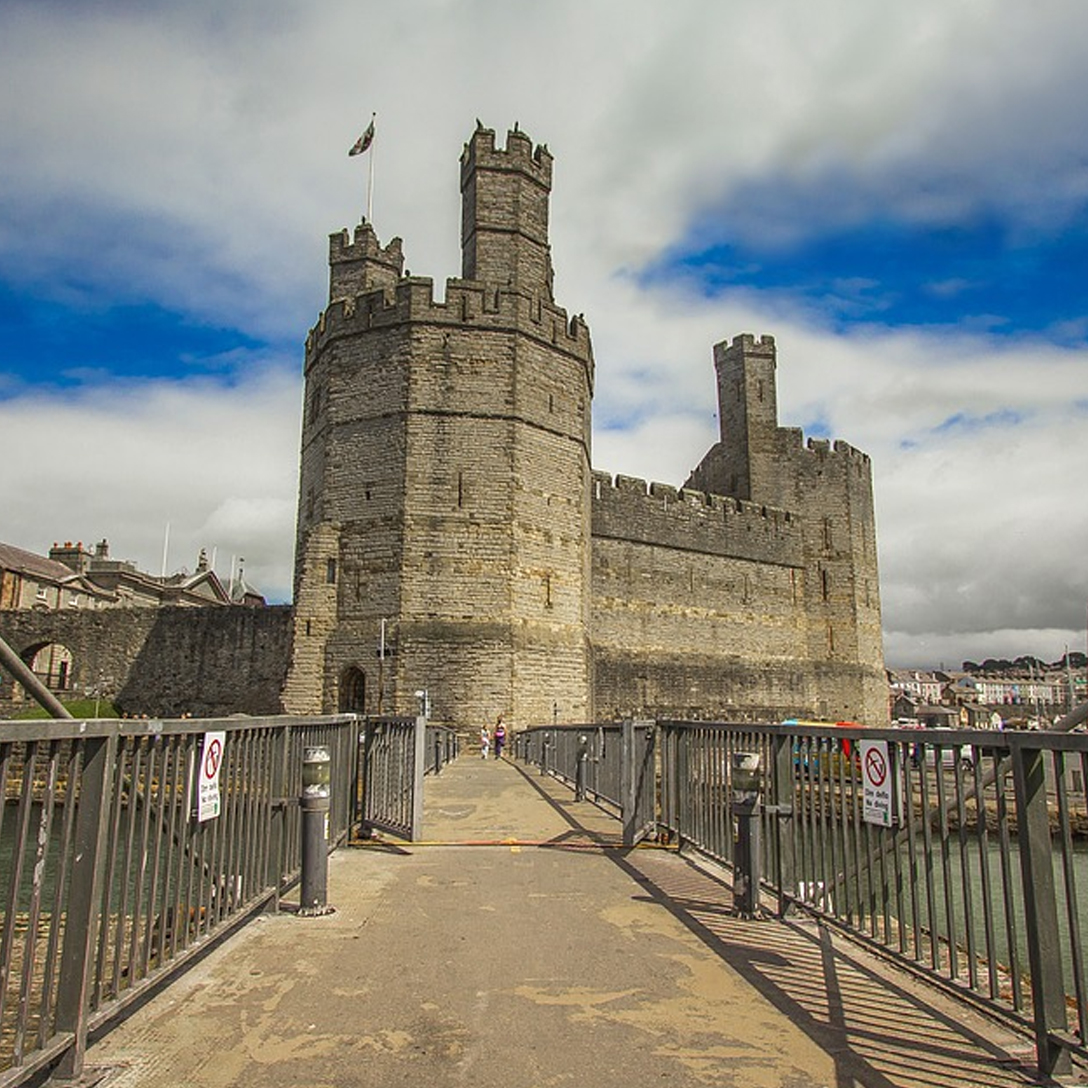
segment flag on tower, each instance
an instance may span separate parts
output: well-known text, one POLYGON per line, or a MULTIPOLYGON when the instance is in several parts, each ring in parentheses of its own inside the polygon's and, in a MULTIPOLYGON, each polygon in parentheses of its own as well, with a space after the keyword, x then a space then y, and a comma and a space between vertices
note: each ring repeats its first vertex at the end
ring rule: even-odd
POLYGON ((347 155, 352 156, 362 154, 368 150, 374 138, 375 130, 374 120, 372 116, 371 121, 364 132, 350 149, 347 155))

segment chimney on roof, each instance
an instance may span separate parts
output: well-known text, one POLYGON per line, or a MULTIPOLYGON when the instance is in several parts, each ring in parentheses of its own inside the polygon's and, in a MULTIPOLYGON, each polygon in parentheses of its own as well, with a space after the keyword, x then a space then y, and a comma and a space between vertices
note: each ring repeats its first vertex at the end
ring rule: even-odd
POLYGON ((61 547, 54 545, 49 554, 49 558, 65 565, 78 574, 85 574, 90 566, 91 554, 84 549, 81 543, 73 544, 69 540, 61 547))

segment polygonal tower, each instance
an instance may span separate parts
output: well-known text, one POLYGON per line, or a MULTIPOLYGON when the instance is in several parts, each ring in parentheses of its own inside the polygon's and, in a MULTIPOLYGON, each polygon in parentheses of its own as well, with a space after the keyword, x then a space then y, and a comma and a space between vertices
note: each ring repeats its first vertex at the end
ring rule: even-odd
POLYGON ((758 504, 765 504, 800 513, 804 568, 803 591, 807 669, 815 714, 824 719, 856 718, 870 725, 886 725, 888 702, 883 660, 875 518, 870 457, 845 442, 814 438, 805 443, 800 429, 778 426, 776 376, 777 357, 774 337, 745 334, 714 346, 721 437, 689 478, 686 486, 758 504))
POLYGON ((478 126, 461 157, 463 276, 447 281, 444 301, 434 301, 432 280, 404 275, 400 239, 381 246, 369 222, 330 237, 330 303, 307 338, 296 552, 294 642, 284 701, 287 711, 415 712, 426 690, 435 721, 473 729, 503 714, 512 725, 550 720, 556 702, 572 717, 589 717, 590 436, 593 360, 587 325, 554 305, 548 227, 552 156, 515 127, 500 150, 493 131, 478 126))

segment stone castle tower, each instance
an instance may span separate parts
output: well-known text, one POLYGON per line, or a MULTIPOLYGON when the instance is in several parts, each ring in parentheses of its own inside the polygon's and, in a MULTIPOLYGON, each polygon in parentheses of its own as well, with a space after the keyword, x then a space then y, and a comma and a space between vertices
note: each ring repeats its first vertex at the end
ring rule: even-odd
POLYGON ((887 722, 870 459, 843 442, 803 441, 800 431, 777 426, 775 341, 744 335, 715 347, 722 435, 682 489, 592 471, 590 441, 594 364, 587 326, 554 304, 548 226, 553 157, 516 128, 497 149, 494 132, 479 125, 461 154, 462 277, 447 281, 444 299, 436 302, 432 280, 406 275, 400 238, 382 246, 369 223, 330 236, 330 302, 307 338, 291 661, 282 699, 287 712, 414 712, 426 690, 435 720, 473 730, 502 712, 513 726, 634 714, 756 720, 795 716, 887 722))
POLYGON ((444 301, 435 301, 432 280, 404 275, 400 239, 382 248, 368 222, 330 238, 330 303, 307 339, 296 560, 294 649, 284 702, 291 711, 408 711, 418 707, 416 692, 427 691, 436 720, 477 727, 503 713, 512 721, 549 720, 556 690, 579 695, 563 702, 581 717, 589 717, 590 426, 594 368, 588 328, 554 304, 548 226, 553 157, 516 128, 497 149, 494 132, 479 126, 461 154, 462 278, 447 281, 444 301))
POLYGON ((843 441, 811 440, 805 445, 800 429, 778 426, 776 377, 777 357, 774 337, 743 335, 714 346, 721 435, 684 486, 744 501, 764 503, 800 514, 804 591, 806 658, 812 663, 815 712, 822 718, 856 717, 879 723, 887 708, 887 683, 884 675, 875 522, 870 458, 843 441), (859 708, 852 714, 842 714, 844 701, 859 708))

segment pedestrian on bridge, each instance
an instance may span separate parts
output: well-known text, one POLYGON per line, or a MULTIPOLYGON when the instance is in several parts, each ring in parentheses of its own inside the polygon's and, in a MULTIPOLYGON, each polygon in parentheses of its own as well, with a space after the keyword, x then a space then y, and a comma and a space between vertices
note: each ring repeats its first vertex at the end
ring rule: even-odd
POLYGON ((481 759, 487 760, 490 746, 490 735, 487 725, 481 727, 480 737, 481 759))
POLYGON ((495 757, 497 760, 501 757, 506 735, 505 727, 503 723, 502 715, 500 714, 497 720, 494 733, 495 757))

